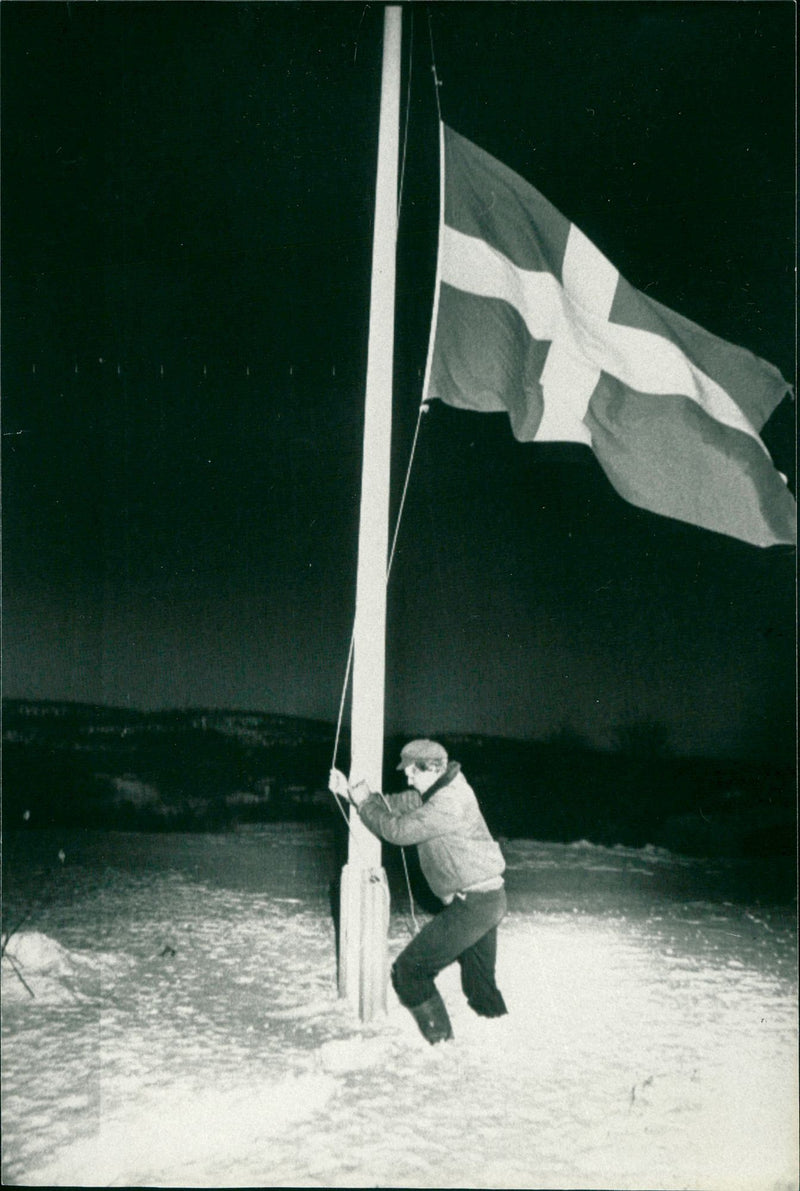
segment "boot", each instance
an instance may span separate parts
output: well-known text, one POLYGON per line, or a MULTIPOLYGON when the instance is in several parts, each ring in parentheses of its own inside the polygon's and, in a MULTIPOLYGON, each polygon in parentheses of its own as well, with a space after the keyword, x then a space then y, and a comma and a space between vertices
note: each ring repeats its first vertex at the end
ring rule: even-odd
POLYGON ((453 1035, 450 1020, 444 1003, 438 991, 427 1000, 416 1006, 409 1007, 423 1035, 430 1044, 435 1044, 441 1041, 451 1039, 453 1035))
POLYGON ((496 1018, 506 1015, 508 1011, 502 995, 497 987, 492 989, 483 989, 479 995, 472 999, 467 1000, 470 1006, 476 1014, 489 1018, 496 1018))

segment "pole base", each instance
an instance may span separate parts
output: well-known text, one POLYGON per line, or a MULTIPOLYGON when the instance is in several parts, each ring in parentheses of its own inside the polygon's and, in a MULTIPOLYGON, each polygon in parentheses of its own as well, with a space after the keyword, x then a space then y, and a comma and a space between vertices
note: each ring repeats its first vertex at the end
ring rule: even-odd
POLYGON ((348 864, 342 869, 340 902, 341 914, 339 969, 339 995, 347 1000, 358 1014, 361 1021, 367 1022, 386 1012, 388 977, 388 931, 390 902, 387 878, 383 868, 369 868, 348 864))

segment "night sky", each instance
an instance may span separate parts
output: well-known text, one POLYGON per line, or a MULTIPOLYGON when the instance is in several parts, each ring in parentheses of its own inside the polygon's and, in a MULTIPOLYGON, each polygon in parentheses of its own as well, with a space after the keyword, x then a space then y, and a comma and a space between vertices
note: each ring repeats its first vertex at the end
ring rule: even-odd
MULTIPOLYGON (((73 699, 144 708, 214 706, 336 718, 353 616, 382 17, 377 4, 31 3, 2 4, 4 695, 11 697, 73 699)), ((586 447, 515 443, 505 416, 461 413, 435 403, 424 421, 388 596, 387 728, 413 732, 475 731, 539 738, 567 729, 605 747, 620 724, 643 719, 665 724, 675 752, 788 760, 793 756, 795 551, 764 550, 638 510, 618 498, 586 447)), ((635 287, 794 375, 794 5, 790 3, 638 3, 456 4, 405 7, 404 103, 410 92, 399 240, 393 503, 396 511, 419 403, 432 304, 438 193, 437 111, 431 70, 431 33, 445 122, 523 175, 587 233, 635 287)), ((794 491, 795 406, 785 400, 763 435, 794 491)))

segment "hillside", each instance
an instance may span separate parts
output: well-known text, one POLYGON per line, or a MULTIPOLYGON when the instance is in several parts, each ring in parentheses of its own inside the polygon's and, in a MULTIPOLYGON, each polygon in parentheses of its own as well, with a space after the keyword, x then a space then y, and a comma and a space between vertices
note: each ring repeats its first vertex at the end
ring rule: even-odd
POLYGON ((329 800, 324 783, 331 760, 333 731, 329 724, 299 718, 237 710, 195 709, 148 712, 84 704, 8 701, 3 704, 5 819, 7 825, 28 811, 42 825, 126 826, 144 829, 216 829, 240 821, 262 821, 297 816, 329 800))
MULTIPOLYGON (((142 830, 223 830, 241 823, 313 818, 339 820, 326 784, 333 753, 334 726, 321 721, 258 712, 224 709, 194 709, 148 712, 81 704, 8 700, 3 703, 4 825, 109 827, 142 830)), ((566 841, 584 838, 601 844, 658 845, 693 854, 794 854, 795 845, 795 783, 793 770, 740 761, 675 757, 659 748, 658 732, 630 734, 615 752, 600 752, 567 735, 547 742, 446 734, 440 737, 474 784, 492 829, 501 835, 566 841)), ((386 741, 386 789, 397 788, 394 759, 402 741, 392 737, 386 741)), ((338 764, 346 766, 350 744, 345 732, 339 745, 338 764)))

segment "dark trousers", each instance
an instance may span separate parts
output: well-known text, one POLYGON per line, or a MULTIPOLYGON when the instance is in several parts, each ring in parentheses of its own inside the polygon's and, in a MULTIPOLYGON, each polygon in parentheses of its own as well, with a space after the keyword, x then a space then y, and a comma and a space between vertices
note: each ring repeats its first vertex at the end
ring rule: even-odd
POLYGON ((467 894, 464 898, 457 897, 425 925, 398 957, 392 968, 392 982, 402 1004, 409 1008, 420 1005, 436 993, 434 977, 457 959, 460 965, 462 987, 470 1007, 480 1015, 490 1017, 500 1016, 508 1011, 495 981, 497 927, 507 911, 505 888, 493 891, 467 894))

